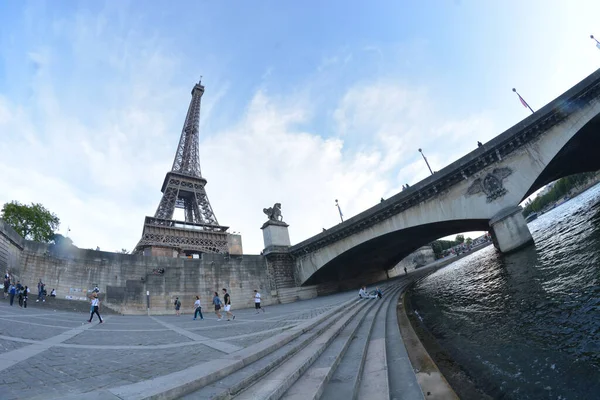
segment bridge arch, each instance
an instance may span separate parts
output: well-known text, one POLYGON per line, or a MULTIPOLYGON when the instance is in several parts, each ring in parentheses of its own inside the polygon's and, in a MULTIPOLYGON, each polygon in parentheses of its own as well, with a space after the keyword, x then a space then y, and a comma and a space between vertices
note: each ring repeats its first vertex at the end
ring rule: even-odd
POLYGON ((360 244, 341 254, 322 266, 305 281, 304 286, 356 278, 362 275, 368 275, 379 271, 383 272, 392 268, 411 253, 420 247, 429 243, 439 238, 466 231, 488 230, 488 220, 453 220, 421 225, 388 233, 374 238, 360 244))
POLYGON ((404 257, 420 246, 437 238, 463 231, 490 229, 494 232, 501 251, 511 251, 532 241, 531 236, 517 205, 530 194, 550 181, 573 173, 598 170, 600 157, 594 153, 600 143, 600 69, 592 75, 540 110, 476 150, 410 188, 331 229, 292 247, 290 251, 294 257, 296 282, 302 285, 330 279, 340 280, 363 270, 383 270, 391 268, 404 257))

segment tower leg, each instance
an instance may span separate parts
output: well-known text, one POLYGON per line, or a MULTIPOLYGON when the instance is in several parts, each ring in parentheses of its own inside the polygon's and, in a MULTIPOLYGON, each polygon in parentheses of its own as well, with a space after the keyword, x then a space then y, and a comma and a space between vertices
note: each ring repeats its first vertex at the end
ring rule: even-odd
POLYGON ((503 253, 507 253, 515 251, 534 243, 533 239, 522 214, 522 208, 519 206, 515 206, 504 209, 494 216, 489 222, 494 240, 493 241, 496 248, 503 253))

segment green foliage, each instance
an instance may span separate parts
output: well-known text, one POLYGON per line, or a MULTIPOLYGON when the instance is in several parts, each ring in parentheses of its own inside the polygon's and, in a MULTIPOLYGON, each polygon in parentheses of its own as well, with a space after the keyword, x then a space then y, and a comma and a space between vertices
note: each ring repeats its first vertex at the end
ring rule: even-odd
POLYGON ((41 242, 49 242, 54 240, 54 231, 59 228, 60 221, 58 217, 45 208, 40 204, 25 205, 15 201, 5 204, 0 212, 0 217, 25 239, 41 242))
POLYGON ((473 240, 469 237, 468 236, 465 240, 465 241, 467 245, 471 245, 473 240))
POLYGON ((525 217, 534 212, 539 212, 549 205, 556 202, 564 196, 569 194, 572 189, 586 183, 597 174, 595 172, 591 172, 587 173, 583 173, 569 176, 559 179, 550 190, 550 191, 542 196, 538 196, 532 201, 526 202, 523 212, 525 217))
POLYGON ((460 234, 456 236, 455 241, 459 243, 464 243, 465 240, 464 235, 460 234))
POLYGON ((436 257, 437 259, 441 256, 443 251, 451 248, 459 244, 460 243, 456 241, 440 240, 436 240, 430 244, 433 250, 436 257))

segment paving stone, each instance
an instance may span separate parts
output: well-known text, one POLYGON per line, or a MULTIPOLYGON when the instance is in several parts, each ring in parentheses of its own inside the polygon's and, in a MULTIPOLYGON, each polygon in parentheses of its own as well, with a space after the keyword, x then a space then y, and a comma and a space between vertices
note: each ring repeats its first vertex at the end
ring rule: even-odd
POLYGON ((9 340, 1 339, 0 340, 0 354, 20 348, 29 345, 26 343, 18 342, 9 340))
POLYGON ((141 346, 171 343, 190 342, 190 339, 175 332, 169 330, 156 332, 152 331, 142 331, 130 332, 124 331, 120 332, 116 331, 112 331, 92 330, 83 335, 76 336, 65 342, 66 344, 99 345, 114 345, 118 343, 120 345, 137 345, 141 346))
POLYGON ((213 348, 216 340, 226 346, 244 348, 271 338, 283 331, 324 313, 350 298, 348 292, 284 305, 268 306, 265 313, 256 314, 252 309, 235 311, 236 321, 217 321, 214 313, 207 308, 204 321, 193 321, 191 315, 154 317, 113 315, 102 313, 106 323, 81 324, 90 317, 84 306, 78 311, 67 311, 72 304, 65 303, 62 310, 39 304, 27 309, 11 307, 5 302, 0 302, 0 354, 13 353, 14 363, 0 375, 1 399, 50 399, 70 396, 94 399, 114 398, 106 389, 153 380, 159 377, 222 358, 227 353, 213 348))

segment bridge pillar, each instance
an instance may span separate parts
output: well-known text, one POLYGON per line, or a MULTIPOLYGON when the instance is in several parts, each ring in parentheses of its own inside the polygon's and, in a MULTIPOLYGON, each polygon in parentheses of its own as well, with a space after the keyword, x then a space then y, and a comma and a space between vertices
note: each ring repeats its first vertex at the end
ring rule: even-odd
POLYGON ((512 252, 527 246, 533 243, 533 239, 527 225, 525 219, 522 214, 522 208, 519 206, 515 206, 504 209, 494 216, 489 222, 493 239, 494 246, 503 253, 507 253, 512 252))

